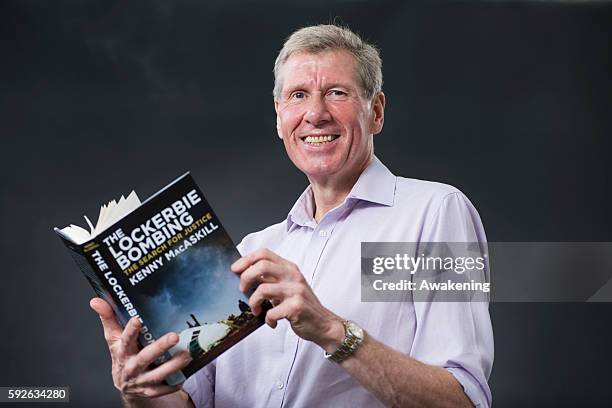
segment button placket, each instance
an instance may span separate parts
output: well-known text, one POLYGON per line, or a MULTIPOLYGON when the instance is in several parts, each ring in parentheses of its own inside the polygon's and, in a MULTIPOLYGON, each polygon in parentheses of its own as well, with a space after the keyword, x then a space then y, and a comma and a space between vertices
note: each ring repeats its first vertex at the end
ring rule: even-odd
POLYGON ((308 260, 308 272, 307 277, 308 283, 312 286, 314 277, 318 263, 321 257, 330 235, 330 232, 333 228, 333 224, 329 224, 319 224, 317 228, 321 228, 313 234, 311 241, 311 246, 314 248, 309 248, 309 253, 313 255, 311 255, 308 260))
MULTIPOLYGON (((312 234, 306 249, 306 255, 301 266, 302 272, 309 285, 311 285, 314 272, 330 235, 330 232, 333 228, 334 223, 326 223, 313 226, 312 234), (322 229, 317 231, 317 227, 322 229)), ((289 327, 285 336, 285 350, 294 350, 294 355, 285 376, 279 376, 286 379, 283 381, 279 378, 275 379, 273 383, 273 394, 285 394, 287 390, 286 384, 291 374, 291 369, 297 355, 297 350, 301 339, 293 331, 290 327, 289 327)))
MULTIPOLYGON (((303 260, 301 267, 302 272, 308 283, 312 287, 315 273, 323 252, 332 233, 335 227, 342 215, 347 209, 343 211, 332 214, 312 229, 312 234, 306 249, 306 255, 303 260)), ((299 336, 295 335, 290 327, 285 338, 285 345, 287 350, 294 349, 295 353, 291 362, 291 366, 287 372, 286 380, 288 383, 294 363, 297 355, 297 350, 299 346, 300 340, 299 336)), ((283 390, 283 396, 287 389, 285 383, 280 380, 275 380, 275 390, 279 391, 283 390)))

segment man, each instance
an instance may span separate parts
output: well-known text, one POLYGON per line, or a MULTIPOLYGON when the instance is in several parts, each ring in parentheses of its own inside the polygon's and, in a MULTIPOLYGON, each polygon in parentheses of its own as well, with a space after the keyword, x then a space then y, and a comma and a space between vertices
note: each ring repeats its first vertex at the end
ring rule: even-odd
POLYGON ((241 291, 259 284, 249 301, 255 315, 260 313, 263 300, 271 300, 274 307, 267 312, 265 325, 187 380, 180 388, 163 385, 163 378, 187 364, 189 358, 181 353, 153 371, 146 368, 154 359, 178 341, 172 332, 138 352, 135 344, 140 323, 133 319, 122 332, 107 304, 94 298, 90 306, 100 314, 113 361, 113 379, 128 406, 275 407, 473 406, 490 407, 491 397, 487 382, 493 360, 493 339, 487 303, 481 302, 360 302, 360 245, 361 241, 434 242, 486 242, 478 213, 462 193, 450 186, 394 176, 374 155, 373 137, 383 129, 385 100, 382 88, 381 60, 376 50, 349 30, 328 24, 300 29, 287 40, 276 61, 274 97, 278 133, 292 162, 308 177, 310 183, 285 220, 244 238, 238 248, 244 256, 231 266, 240 276, 241 291))

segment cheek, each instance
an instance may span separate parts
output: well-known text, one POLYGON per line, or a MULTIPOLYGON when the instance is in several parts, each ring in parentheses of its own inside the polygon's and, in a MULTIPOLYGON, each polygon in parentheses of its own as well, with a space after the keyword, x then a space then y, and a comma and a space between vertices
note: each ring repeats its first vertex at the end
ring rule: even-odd
POLYGON ((301 121, 303 114, 300 110, 292 107, 289 107, 282 110, 278 115, 280 128, 286 133, 291 133, 297 128, 301 121))
POLYGON ((354 130, 361 129, 363 124, 367 124, 367 111, 363 109, 363 106, 357 101, 350 100, 330 105, 330 112, 337 122, 341 124, 345 127, 350 128, 354 130))

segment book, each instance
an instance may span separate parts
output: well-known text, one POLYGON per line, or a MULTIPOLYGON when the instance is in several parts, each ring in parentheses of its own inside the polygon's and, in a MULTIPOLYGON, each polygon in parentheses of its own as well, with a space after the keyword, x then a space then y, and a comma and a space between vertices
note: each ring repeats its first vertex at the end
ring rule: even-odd
POLYGON ((263 313, 258 318, 252 314, 248 304, 248 295, 239 291, 239 276, 230 271, 230 265, 241 256, 229 236, 190 174, 186 173, 142 203, 135 192, 102 206, 95 225, 85 216, 89 230, 72 224, 62 229, 54 228, 98 296, 109 302, 122 326, 126 325, 130 318, 137 316, 143 324, 138 340, 141 348, 171 331, 179 334, 180 341, 154 363, 159 365, 181 350, 189 351, 192 362, 182 370, 165 379, 169 385, 178 384, 252 332, 264 323, 263 313))

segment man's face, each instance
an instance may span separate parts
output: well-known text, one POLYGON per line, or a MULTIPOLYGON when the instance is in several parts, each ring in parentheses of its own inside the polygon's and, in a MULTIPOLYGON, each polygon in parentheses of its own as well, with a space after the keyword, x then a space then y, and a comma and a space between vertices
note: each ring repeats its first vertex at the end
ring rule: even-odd
POLYGON ((334 50, 315 54, 305 53, 294 54, 285 62, 280 72, 280 79, 282 86, 279 99, 275 99, 275 107, 277 114, 277 128, 279 136, 283 139, 286 150, 293 163, 313 181, 353 178, 359 174, 369 162, 373 152, 372 135, 380 132, 383 123, 384 97, 382 93, 374 97, 372 101, 366 100, 358 77, 355 58, 345 50, 334 50))

